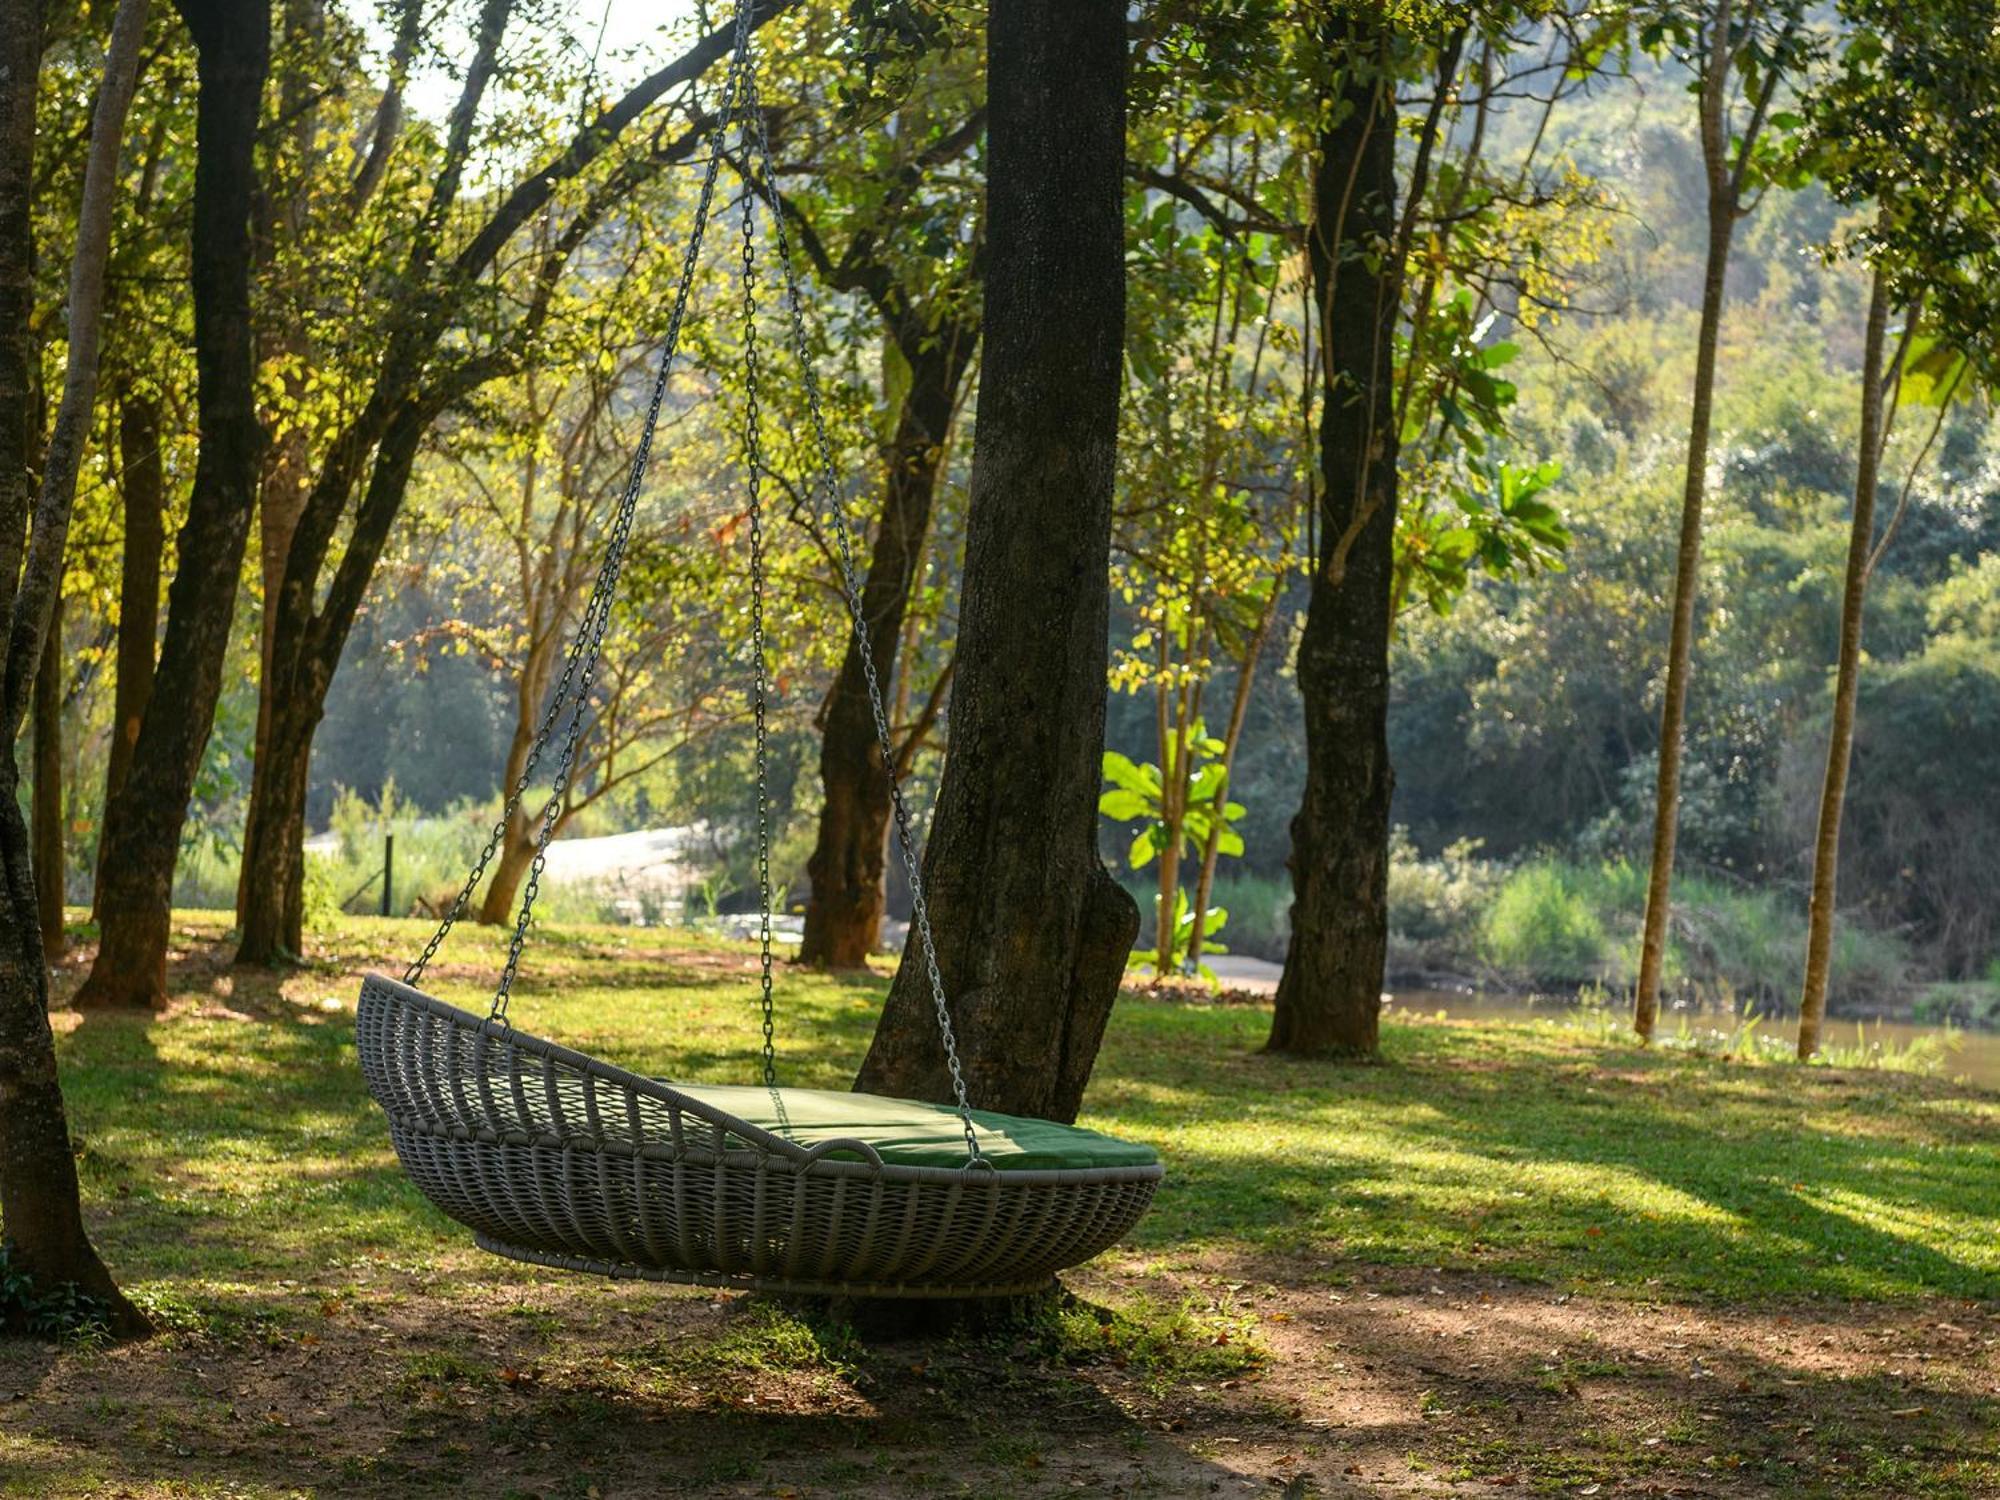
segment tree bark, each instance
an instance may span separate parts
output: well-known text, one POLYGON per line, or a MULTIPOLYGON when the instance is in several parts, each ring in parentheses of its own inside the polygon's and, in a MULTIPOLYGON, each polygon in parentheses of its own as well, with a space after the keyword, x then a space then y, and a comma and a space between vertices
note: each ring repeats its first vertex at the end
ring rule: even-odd
MULTIPOLYGON (((1124 315, 1123 208, 1125 8, 1114 0, 993 0, 988 12, 989 120, 985 356, 978 407, 951 735, 940 795, 923 869, 967 1087, 977 1105, 1062 1120, 1074 1119, 1139 925, 1136 905, 1098 859, 1096 831, 1106 697, 1109 544, 1124 315)), ((908 945, 856 1087, 915 1099, 948 1100, 952 1091, 920 948, 908 945)))
POLYGON ((143 716, 125 786, 107 811, 99 885, 100 950, 77 1000, 79 1006, 163 1005, 172 879, 188 803, 213 722, 263 454, 254 393, 255 348, 250 305, 252 254, 250 214, 255 184, 254 148, 269 57, 270 8, 260 0, 178 0, 198 52, 197 144, 193 214, 192 281, 198 385, 199 451, 151 702, 143 716))
POLYGON ((524 810, 518 810, 510 821, 499 855, 482 896, 477 918, 482 925, 505 926, 513 922, 515 902, 535 855, 535 825, 524 810))
MULTIPOLYGON (((271 696, 272 714, 252 787, 244 841, 245 877, 240 891, 238 964, 271 963, 301 952, 303 943, 303 843, 312 741, 324 713, 325 699, 360 601, 311 618, 291 638, 282 627, 274 642, 273 670, 286 689, 271 696)), ((349 555, 359 546, 379 553, 432 416, 430 407, 408 403, 392 421, 378 451, 349 555)), ((287 592, 296 581, 288 575, 287 592)))
POLYGON ((32 746, 33 776, 31 815, 31 845, 36 887, 38 922, 45 962, 53 964, 65 954, 67 945, 64 923, 65 878, 61 717, 63 700, 62 600, 59 594, 53 604, 34 685, 32 746))
POLYGON ((1728 81, 1732 59, 1732 0, 1720 0, 1711 19, 1707 73, 1700 85, 1700 138, 1707 183, 1708 234, 1668 651, 1668 666, 1662 701, 1654 825, 1639 972, 1634 999, 1634 1028, 1642 1040, 1651 1040, 1656 1023, 1669 928, 1688 684, 1691 676, 1693 633, 1706 495, 1706 484, 1720 328, 1726 285, 1726 274, 1739 208, 1738 182, 1729 167, 1728 81))
POLYGON ((84 1230, 75 1163, 47 1013, 48 972, 41 946, 29 831, 21 810, 15 743, 32 675, 39 665, 60 575, 70 504, 35 506, 30 477, 37 433, 32 418, 32 197, 36 97, 43 27, 40 0, 0 0, 0 619, 7 621, 7 652, 0 671, 0 857, 6 911, 0 925, 0 1210, 12 1267, 41 1289, 70 1284, 101 1304, 114 1333, 143 1334, 148 1322, 119 1291, 84 1230))
POLYGON ((1885 275, 1878 267, 1872 279, 1864 342, 1859 448, 1851 529, 1842 600, 1836 682, 1828 752, 1821 792, 1809 910, 1809 925, 1797 1044, 1798 1060, 1806 1061, 1817 1051, 1828 993, 1834 931, 1840 829, 1855 728, 1865 603, 1874 541, 1874 515, 1879 479, 1885 415, 1884 352, 1890 297, 1885 275))
MULTIPOLYGON (((826 706, 820 761, 823 797, 814 850, 808 864, 809 887, 800 960, 826 968, 861 968, 878 942, 886 900, 884 878, 891 813, 890 782, 869 701, 861 652, 852 637, 826 706)), ((893 680, 911 590, 916 581, 943 466, 948 429, 976 337, 975 329, 954 325, 935 331, 913 317, 893 335, 911 370, 910 384, 892 441, 884 454, 884 500, 861 597, 879 680, 893 680)))
MULTIPOLYGON (((275 285, 273 301, 289 311, 259 329, 261 363, 283 359, 281 417, 270 437, 259 489, 257 524, 261 596, 258 710, 253 742, 253 766, 263 759, 267 747, 276 681, 272 669, 278 618, 275 602, 281 592, 290 545, 312 484, 308 426, 296 415, 304 403, 313 357, 304 319, 290 312, 299 288, 275 285)), ((324 0, 284 0, 277 89, 279 115, 290 137, 291 180, 266 192, 257 244, 257 273, 268 286, 274 281, 279 237, 305 233, 310 212, 309 184, 317 156, 318 113, 311 69, 319 62, 324 21, 324 0)), ((247 859, 240 867, 236 909, 243 911, 253 867, 247 859)))
POLYGON ((1203 916, 1212 897, 1222 834, 1228 824, 1224 812, 1231 798, 1231 780, 1258 668, 1284 593, 1284 580, 1291 554, 1288 544, 1273 578, 1271 592, 1241 658, 1220 758, 1224 776, 1212 799, 1211 825, 1203 846, 1194 902, 1196 916, 1187 955, 1189 965, 1199 966, 1204 949, 1203 916))
POLYGON ((1706 474, 1726 266, 1733 236, 1734 211, 1712 207, 1698 342, 1668 652, 1668 666, 1662 701, 1654 825, 1639 973, 1634 1002, 1634 1027, 1641 1039, 1650 1039, 1656 1024, 1668 936, 1688 686, 1692 669, 1692 646, 1706 495, 1706 474))
MULTIPOLYGON (((115 15, 94 114, 69 287, 64 385, 42 472, 40 507, 68 516, 73 503, 85 442, 95 406, 103 314, 103 293, 123 132, 136 84, 148 10, 147 0, 122 0, 115 15)), ((50 961, 66 951, 62 914, 65 879, 61 787, 61 604, 59 594, 52 608, 36 690, 34 842, 44 946, 50 961)))
POLYGON ((1276 997, 1268 1050, 1305 1055, 1369 1057, 1375 1055, 1387 944, 1387 871, 1393 777, 1387 742, 1398 449, 1393 397, 1394 334, 1401 303, 1398 273, 1378 248, 1393 241, 1397 224, 1395 164, 1396 116, 1393 82, 1370 63, 1384 51, 1377 36, 1359 21, 1333 30, 1328 47, 1341 69, 1340 98, 1320 139, 1308 249, 1326 386, 1320 428, 1322 554, 1315 562, 1296 668, 1306 730, 1306 785, 1292 828, 1293 903, 1290 942, 1276 997))
POLYGON ((165 504, 161 451, 161 415, 158 400, 149 394, 127 393, 119 404, 120 488, 124 519, 115 664, 113 723, 107 757, 105 804, 107 809, 124 787, 141 723, 151 696, 158 629, 160 577, 163 565, 165 504))

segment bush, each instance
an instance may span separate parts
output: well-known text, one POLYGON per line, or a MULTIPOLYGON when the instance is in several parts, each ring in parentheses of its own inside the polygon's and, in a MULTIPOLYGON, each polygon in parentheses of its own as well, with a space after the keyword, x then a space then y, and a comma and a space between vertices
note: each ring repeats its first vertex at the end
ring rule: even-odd
POLYGON ((1605 947, 1605 933, 1597 912, 1576 885, 1566 867, 1548 861, 1523 865, 1505 879, 1485 913, 1480 932, 1480 956, 1496 968, 1532 982, 1582 983, 1597 976, 1605 947))
POLYGON ((442 814, 426 815, 399 801, 391 782, 373 807, 357 793, 344 789, 337 793, 329 822, 332 838, 318 840, 307 850, 307 917, 313 915, 315 886, 320 889, 319 910, 329 917, 335 910, 365 915, 381 911, 381 879, 387 835, 395 838, 390 915, 405 916, 440 909, 455 897, 498 815, 498 802, 464 802, 442 814))
MULTIPOLYGON (((1225 909, 1229 913, 1224 937, 1232 952, 1276 962, 1283 962, 1290 937, 1290 913, 1293 895, 1290 877, 1234 872, 1215 876, 1209 905, 1225 909)), ((1153 892, 1142 898, 1142 910, 1148 932, 1152 926, 1153 892)))
POLYGON ((1435 859, 1424 859, 1401 827, 1392 833, 1387 883, 1390 927, 1390 968, 1395 971, 1464 969, 1468 955, 1477 951, 1483 917, 1502 880, 1501 868, 1477 857, 1477 841, 1456 842, 1435 859))

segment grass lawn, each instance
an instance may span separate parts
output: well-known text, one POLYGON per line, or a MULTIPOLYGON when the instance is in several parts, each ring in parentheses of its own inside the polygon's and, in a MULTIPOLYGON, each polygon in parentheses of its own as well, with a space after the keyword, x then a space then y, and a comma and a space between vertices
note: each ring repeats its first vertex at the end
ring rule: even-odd
MULTIPOLYGON (((232 974, 218 917, 185 915, 168 1017, 56 1016, 89 1210, 101 1250, 166 1331, 138 1347, 0 1342, 0 1495, 630 1495, 1411 1494, 1520 1490, 1595 1495, 2000 1496, 2000 1094, 1906 1074, 1748 1065, 1606 1044, 1554 1025, 1389 1024, 1382 1067, 1339 1067, 1260 1058, 1264 1008, 1128 997, 1114 1014, 1083 1122, 1158 1145, 1170 1176, 1133 1242, 1066 1279, 1075 1299, 1004 1327, 919 1338, 867 1338, 825 1312, 712 1293, 569 1278, 486 1257, 404 1183, 357 1072, 349 1022, 358 973, 392 968, 423 941, 418 923, 347 919, 306 969, 232 974)), ((758 1040, 751 954, 623 928, 544 932, 516 989, 515 1023, 643 1071, 708 1082, 751 1078, 758 1040)), ((885 981, 783 976, 779 1057, 786 1082, 844 1087, 865 1047, 885 981)), ((495 936, 457 936, 427 987, 475 1007, 500 954, 495 936)))

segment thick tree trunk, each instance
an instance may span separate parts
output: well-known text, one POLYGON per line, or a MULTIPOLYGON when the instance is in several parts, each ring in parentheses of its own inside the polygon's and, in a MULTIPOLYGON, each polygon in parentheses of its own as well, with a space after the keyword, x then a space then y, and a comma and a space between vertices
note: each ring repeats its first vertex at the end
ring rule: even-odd
MULTIPOLYGON (((852 638, 827 703, 820 757, 823 797, 816 844, 808 865, 810 884, 800 961, 828 968, 860 968, 878 941, 884 909, 887 838, 891 821, 890 784, 867 694, 864 664, 852 638)), ((911 589, 916 581, 944 460, 947 431, 976 336, 970 329, 951 328, 933 333, 918 327, 903 330, 897 340, 911 367, 911 382, 885 462, 883 508, 863 589, 863 603, 877 675, 884 682, 893 679, 911 589), (926 336, 937 341, 932 348, 922 348, 926 336)))
POLYGON ((45 962, 55 963, 67 950, 64 917, 66 866, 64 855, 62 750, 61 724, 63 697, 62 600, 58 595, 52 610, 34 686, 32 739, 33 779, 31 814, 31 841, 40 934, 45 962))
MULTIPOLYGON (((989 153, 985 356, 978 407, 951 737, 924 873, 968 1090, 978 1105, 1063 1120, 1074 1119, 1139 924, 1136 906, 1098 859, 1096 832, 1106 694, 1109 538, 1124 316, 1123 211, 1125 8, 1114 0, 997 0, 989 7, 989 153)), ((946 1101, 952 1091, 920 950, 907 947, 856 1087, 907 1097, 946 1101)))
POLYGON ((158 630, 160 577, 163 564, 165 503, 161 454, 161 416, 156 398, 129 392, 119 403, 120 483, 124 522, 116 644, 113 720, 107 759, 105 803, 107 809, 125 785, 141 723, 151 697, 158 630))
POLYGON ((1706 496, 1706 480, 1720 329, 1727 268, 1736 217, 1735 204, 1711 192, 1706 258, 1667 663, 1661 713, 1654 826, 1639 972, 1634 1003, 1634 1027, 1641 1039, 1650 1039, 1656 1024, 1669 929, 1687 693, 1692 669, 1693 636, 1706 496))
POLYGON ((36 100, 43 22, 40 0, 0 0, 0 619, 7 623, 7 651, 0 675, 0 890, 5 906, 0 919, 0 1213, 13 1269, 42 1289, 71 1284, 103 1305, 114 1333, 143 1333, 147 1321, 121 1294, 92 1246, 82 1222, 78 1184, 47 1009, 48 972, 41 946, 29 831, 22 814, 15 740, 54 602, 69 504, 40 507, 30 530, 32 456, 37 434, 32 417, 32 195, 36 100))
MULTIPOLYGON (((480 925, 502 926, 512 922, 514 901, 533 858, 534 825, 527 806, 516 806, 504 834, 497 865, 491 870, 476 913, 480 925)), ((548 698, 555 657, 553 652, 531 652, 528 664, 516 686, 516 722, 501 778, 503 794, 510 794, 525 773, 537 729, 548 698)))
POLYGON ((1368 63, 1381 49, 1359 28, 1334 38, 1336 57, 1344 57, 1342 96, 1320 141, 1309 255, 1326 384, 1320 431, 1322 555, 1316 560, 1296 667, 1306 729, 1306 785, 1292 828, 1291 868, 1294 892, 1290 940, 1267 1048, 1300 1055, 1374 1056, 1387 947, 1387 872, 1393 775, 1386 746, 1398 453, 1393 411, 1393 347, 1400 302, 1396 273, 1379 255, 1396 228, 1395 107, 1392 86, 1368 63))
POLYGON ((1809 912, 1809 926, 1797 1045, 1797 1057, 1805 1062, 1817 1051, 1828 993, 1834 931, 1840 828, 1855 728, 1865 603, 1874 541, 1874 519, 1885 417, 1884 360, 1889 294, 1884 274, 1878 269, 1873 276, 1864 343, 1859 449, 1852 519, 1841 612, 1836 682, 1828 752, 1821 791, 1809 912))
POLYGON ((239 944, 236 963, 278 963, 301 953, 303 941, 303 847, 312 737, 321 716, 324 693, 311 704, 275 699, 261 758, 257 763, 245 833, 244 877, 239 890, 239 944))
MULTIPOLYGON (((102 1305, 111 1331, 124 1337, 148 1332, 148 1320, 121 1293, 92 1245, 82 1220, 74 1147, 69 1134, 47 1010, 49 976, 38 938, 28 832, 20 812, 16 764, 11 754, 0 758, 0 865, 4 865, 6 913, 0 924, 0 1211, 13 1270, 43 1289, 70 1283, 102 1305)), ((0 22, 11 22, 6 7, 0 5, 0 22)))
POLYGON ((192 281, 198 379, 199 451, 152 698, 142 721, 127 782, 107 812, 99 885, 100 951, 76 1002, 81 1006, 163 1004, 172 879, 188 802, 212 725, 260 471, 262 443, 255 410, 253 340, 250 305, 251 240, 249 219, 255 181, 254 147, 269 56, 269 8, 259 0, 178 0, 198 50, 197 150, 193 216, 192 281))
MULTIPOLYGON (((359 604, 358 592, 372 563, 348 571, 362 553, 379 554, 433 412, 413 403, 400 409, 390 422, 372 467, 369 486, 327 611, 314 617, 293 604, 274 639, 273 670, 286 687, 271 699, 273 710, 262 756, 255 767, 246 821, 237 964, 273 963, 298 954, 303 946, 303 840, 313 738, 324 714, 325 700, 359 604)), ((305 592, 302 581, 288 575, 287 591, 305 592)))

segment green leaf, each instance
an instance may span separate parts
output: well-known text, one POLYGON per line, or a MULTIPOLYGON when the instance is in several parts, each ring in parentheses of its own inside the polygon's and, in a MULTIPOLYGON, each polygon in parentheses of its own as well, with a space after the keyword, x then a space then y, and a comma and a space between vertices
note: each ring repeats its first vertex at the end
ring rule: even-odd
POLYGON ((1139 794, 1123 788, 1116 788, 1103 793, 1100 799, 1100 813, 1119 821, 1129 821, 1136 818, 1152 816, 1153 804, 1139 794))
POLYGON ((1158 851, 1156 840, 1157 824, 1148 824, 1135 838, 1130 847, 1128 858, 1130 867, 1135 870, 1143 869, 1153 860, 1158 851))
POLYGON ((1120 752, 1106 750, 1103 761, 1103 769, 1106 779, 1118 786, 1150 798, 1157 803, 1162 786, 1161 771, 1149 763, 1142 767, 1120 752))

